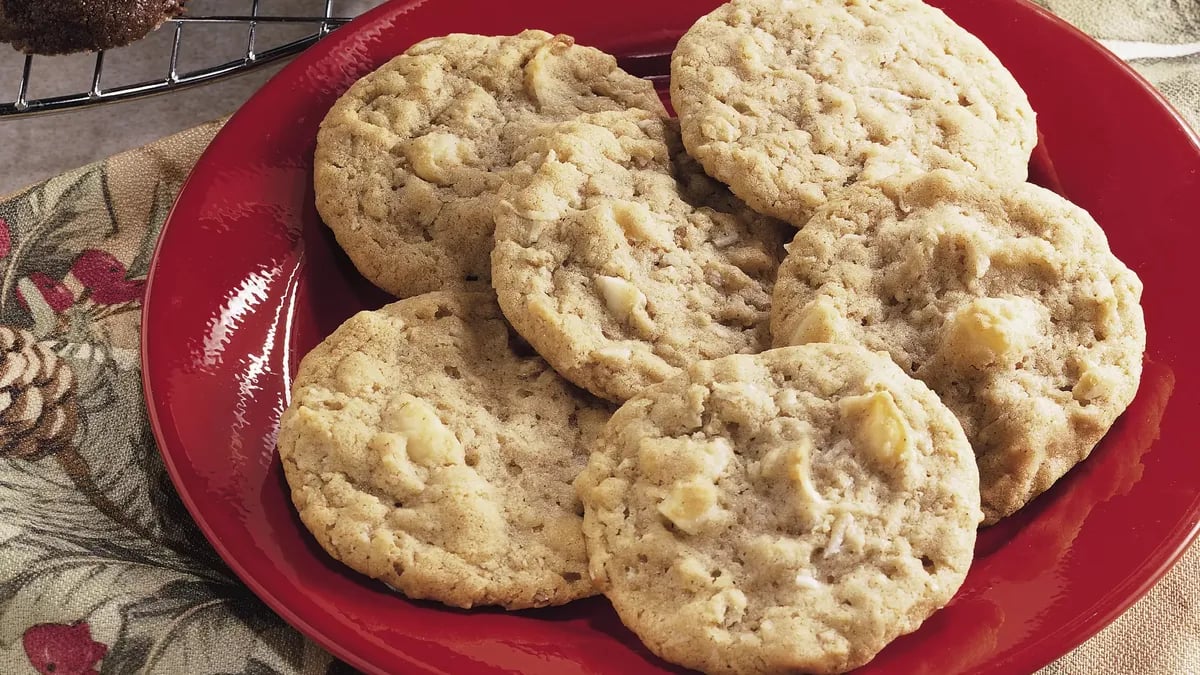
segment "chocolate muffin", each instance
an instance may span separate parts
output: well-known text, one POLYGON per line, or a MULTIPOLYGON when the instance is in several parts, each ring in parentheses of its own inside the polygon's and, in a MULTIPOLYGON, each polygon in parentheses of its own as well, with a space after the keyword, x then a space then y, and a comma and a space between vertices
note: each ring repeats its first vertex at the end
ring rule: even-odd
POLYGON ((41 54, 58 54, 114 48, 128 44, 143 37, 169 19, 182 13, 185 0, 0 0, 0 42, 10 42, 18 51, 41 54))

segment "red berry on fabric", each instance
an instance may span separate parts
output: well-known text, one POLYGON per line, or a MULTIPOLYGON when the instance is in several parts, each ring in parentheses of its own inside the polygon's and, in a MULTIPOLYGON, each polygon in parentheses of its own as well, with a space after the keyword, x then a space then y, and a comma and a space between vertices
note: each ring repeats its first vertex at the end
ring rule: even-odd
POLYGON ((70 271, 84 286, 90 290, 105 288, 116 283, 125 281, 127 274, 126 267, 114 256, 106 251, 95 249, 89 249, 82 252, 73 265, 70 271))
POLYGON ((106 251, 94 249, 90 249, 81 253, 69 272, 87 291, 90 298, 97 303, 107 305, 124 303, 141 298, 144 292, 145 280, 127 280, 127 268, 115 257, 106 251))
POLYGON ((25 630, 22 637, 23 647, 31 665, 40 673, 47 675, 92 675, 96 673, 95 665, 109 652, 107 645, 93 640, 88 623, 80 621, 72 624, 37 624, 25 630))

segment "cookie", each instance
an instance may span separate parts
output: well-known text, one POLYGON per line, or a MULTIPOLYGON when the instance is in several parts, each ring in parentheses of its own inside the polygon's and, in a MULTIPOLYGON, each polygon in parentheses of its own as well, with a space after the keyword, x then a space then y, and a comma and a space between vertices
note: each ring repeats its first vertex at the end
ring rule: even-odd
POLYGON ((691 364, 682 375, 652 387, 624 403, 597 438, 589 465, 575 483, 584 504, 591 574, 629 628, 655 653, 670 661, 710 673, 796 672, 837 673, 864 664, 895 637, 912 631, 953 596, 970 567, 980 514, 977 471, 970 447, 956 419, 924 384, 907 376, 885 356, 860 347, 820 344, 791 347, 691 364))
POLYGON ((0 42, 9 42, 15 49, 30 54, 58 55, 86 51, 110 50, 127 45, 141 39, 165 22, 182 14, 187 0, 57 0, 50 2, 43 0, 0 0, 0 42))
POLYGON ((436 600, 454 606, 498 605, 513 609, 560 604, 595 593, 587 574, 580 505, 570 483, 587 461, 587 444, 608 417, 609 407, 567 384, 507 328, 490 293, 439 292, 417 296, 351 318, 302 360, 293 386, 292 401, 280 420, 279 450, 294 502, 306 527, 329 554, 356 570, 384 582, 411 598, 436 600))
POLYGON ((783 0, 734 0, 700 19, 680 40, 671 61, 671 100, 682 121, 683 140, 689 152, 754 209, 801 226, 832 193, 856 181, 878 179, 897 172, 943 168, 974 172, 994 181, 1023 182, 1036 137, 1035 116, 1019 84, 981 42, 937 10, 917 0, 783 0))
POLYGON ((687 172, 675 124, 648 113, 635 117, 624 114, 562 124, 529 145, 525 164, 533 174, 525 187, 506 190, 496 217, 493 281, 503 311, 515 328, 567 379, 601 397, 620 403, 646 386, 671 377, 691 361, 759 351, 767 346, 771 287, 790 227, 754 213, 699 171, 687 172))
POLYGON ((1056 194, 1027 183, 999 189, 946 170, 914 178, 892 178, 875 185, 856 185, 825 205, 795 237, 775 288, 773 324, 775 345, 824 341, 865 344, 868 348, 888 351, 900 366, 928 384, 957 415, 978 456, 983 505, 988 524, 1014 512, 1085 458, 1132 399, 1138 386, 1145 343, 1140 279, 1110 252, 1104 232, 1086 212, 1056 194))
POLYGON ((521 179, 511 173, 512 153, 544 125, 584 114, 633 108, 666 115, 652 84, 621 71, 613 57, 591 48, 575 45, 570 37, 531 30, 512 36, 491 37, 457 34, 422 41, 353 85, 331 108, 318 133, 314 172, 317 209, 360 272, 373 283, 400 298, 438 289, 487 288, 496 193, 502 184, 521 179))

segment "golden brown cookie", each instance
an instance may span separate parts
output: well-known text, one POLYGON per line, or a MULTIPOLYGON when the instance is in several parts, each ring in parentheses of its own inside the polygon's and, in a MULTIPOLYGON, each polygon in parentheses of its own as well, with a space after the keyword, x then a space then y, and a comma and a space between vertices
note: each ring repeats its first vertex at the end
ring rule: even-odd
POLYGON ((775 290, 772 323, 775 345, 821 342, 861 343, 872 349, 888 351, 900 366, 928 384, 958 416, 979 459, 984 513, 989 524, 1019 509, 1086 457, 1133 398, 1139 383, 1145 340, 1140 279, 1110 252, 1104 232, 1085 211, 1050 191, 1026 183, 999 189, 946 170, 912 178, 896 178, 851 188, 823 206, 791 243, 775 290))
POLYGON ((485 288, 489 280, 494 208, 498 189, 507 182, 522 180, 511 170, 514 152, 545 125, 590 113, 635 109, 666 115, 652 84, 621 71, 613 57, 592 48, 575 45, 571 37, 530 30, 514 36, 491 37, 457 34, 422 41, 353 85, 335 104, 321 124, 315 157, 314 182, 318 211, 361 273, 385 291, 404 297, 438 289, 485 288))
POLYGON ((1034 114, 1017 82, 983 44, 936 9, 916 0, 733 0, 700 19, 680 40, 672 58, 671 100, 680 117, 685 146, 712 174, 758 211, 801 225, 832 193, 856 181, 878 179, 897 172, 943 168, 974 172, 999 181, 1024 181, 1036 134, 1034 114))
POLYGON ((502 309, 517 330, 566 378, 606 399, 623 402, 646 386, 670 377, 690 362, 735 353, 754 353, 768 346, 767 323, 771 287, 790 227, 752 211, 680 156, 682 150, 674 123, 647 112, 638 117, 626 113, 561 124, 528 146, 524 163, 533 174, 526 186, 507 189, 496 217, 493 281, 502 309))
POLYGON ((625 403, 604 427, 587 468, 575 482, 583 502, 591 573, 622 619, 652 651, 670 661, 710 673, 841 672, 865 663, 895 637, 912 631, 955 594, 970 567, 980 513, 977 470, 970 447, 955 417, 924 384, 906 375, 885 356, 854 347, 819 343, 691 364, 682 375, 649 388, 625 403))
POLYGON ((278 448, 300 517, 319 543, 334 557, 358 571, 389 584, 411 598, 433 599, 454 606, 498 605, 511 609, 560 604, 592 594, 581 527, 581 507, 570 483, 587 460, 587 444, 608 417, 608 406, 567 384, 508 329, 491 294, 438 292, 410 298, 351 318, 304 358, 296 375, 291 404, 282 416, 278 448))

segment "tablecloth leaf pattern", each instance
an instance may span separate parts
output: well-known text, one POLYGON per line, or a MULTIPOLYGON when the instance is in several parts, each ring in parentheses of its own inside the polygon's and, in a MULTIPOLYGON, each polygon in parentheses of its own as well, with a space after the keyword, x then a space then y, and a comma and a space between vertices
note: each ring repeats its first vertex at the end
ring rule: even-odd
MULTIPOLYGON (((49 180, 0 201, 0 673, 186 673, 191 675, 352 672, 285 624, 236 580, 203 538, 176 495, 154 445, 142 399, 138 352, 140 305, 154 244, 167 212, 189 168, 220 125, 214 122, 49 180)), ((1038 0, 1103 40, 1161 87, 1193 122, 1200 120, 1200 11, 1195 3, 1178 0, 1038 0)), ((1082 675, 1086 673, 1194 673, 1199 667, 1195 572, 1200 562, 1193 552, 1181 567, 1151 592, 1152 607, 1143 600, 1126 615, 1152 615, 1158 634, 1121 619, 1085 647, 1044 669, 1043 675, 1082 675), (1165 606, 1181 626, 1168 629, 1156 613, 1165 606)))
POLYGON ((188 516, 170 482, 155 447, 142 400, 137 349, 141 300, 155 240, 183 176, 217 127, 212 124, 147 148, 53 178, 0 203, 0 477, 0 663, 2 672, 83 673, 323 673, 341 667, 272 614, 225 568, 188 516))

